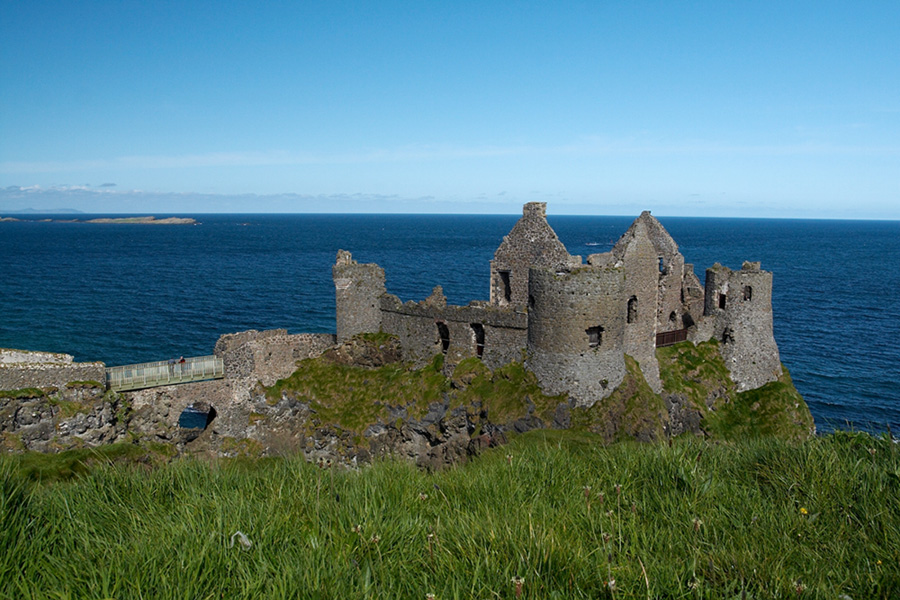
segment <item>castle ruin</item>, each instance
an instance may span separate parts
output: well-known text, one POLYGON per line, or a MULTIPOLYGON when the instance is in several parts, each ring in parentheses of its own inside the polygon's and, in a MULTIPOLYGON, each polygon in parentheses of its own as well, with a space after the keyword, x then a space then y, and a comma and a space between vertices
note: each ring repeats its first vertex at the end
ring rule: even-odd
POLYGON ((469 357, 478 357, 491 369, 522 359, 548 394, 568 393, 575 406, 590 406, 613 392, 626 375, 625 354, 635 358, 649 386, 657 393, 662 390, 655 348, 686 339, 695 343, 717 338, 732 378, 740 392, 777 380, 783 370, 772 330, 772 273, 761 270, 759 262, 745 262, 739 272, 717 264, 707 269, 704 287, 665 228, 647 210, 637 218, 609 252, 582 257, 570 255, 546 220, 546 203, 526 203, 522 217, 498 247, 490 264, 490 298, 461 306, 448 305, 440 285, 424 301, 404 303, 386 291, 384 270, 375 264, 358 264, 347 251, 339 251, 333 272, 336 294, 337 341, 342 342, 358 334, 383 332, 399 337, 404 359, 422 365, 440 352, 448 369, 469 357))

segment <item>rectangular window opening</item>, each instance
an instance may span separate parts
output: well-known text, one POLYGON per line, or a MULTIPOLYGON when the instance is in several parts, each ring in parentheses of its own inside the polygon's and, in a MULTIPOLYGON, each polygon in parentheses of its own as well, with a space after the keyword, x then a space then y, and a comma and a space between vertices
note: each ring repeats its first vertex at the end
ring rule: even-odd
POLYGON ((594 348, 599 347, 602 343, 602 336, 603 328, 599 326, 591 327, 586 330, 586 333, 588 337, 589 347, 594 348))
POLYGON ((505 302, 511 302, 511 290, 510 275, 510 271, 499 271, 500 276, 503 289, 503 298, 505 302))

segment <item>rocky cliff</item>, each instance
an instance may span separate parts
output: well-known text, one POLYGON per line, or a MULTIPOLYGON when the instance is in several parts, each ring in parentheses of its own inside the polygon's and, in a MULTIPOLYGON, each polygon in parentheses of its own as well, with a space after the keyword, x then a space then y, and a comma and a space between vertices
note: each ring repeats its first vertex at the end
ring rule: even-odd
MULTIPOLYGON (((304 454, 311 461, 357 464, 388 456, 402 457, 428 469, 462 461, 488 447, 504 443, 510 435, 538 428, 572 428, 600 433, 607 442, 628 439, 651 441, 686 434, 724 439, 762 435, 804 439, 815 430, 810 413, 785 372, 780 380, 749 392, 737 392, 716 341, 696 345, 686 342, 657 351, 663 390, 657 395, 646 382, 635 360, 627 358, 627 375, 613 393, 589 408, 580 407, 565 394, 553 396, 542 393, 535 376, 517 362, 492 371, 476 358, 465 359, 448 373, 439 354, 423 369, 401 362, 398 339, 378 334, 358 336, 315 357, 298 361, 294 372, 276 381, 269 375, 263 383, 249 373, 242 377, 114 394, 93 383, 0 393, 0 433, 5 449, 51 451, 123 441, 164 442, 183 452, 220 456, 304 454), (211 405, 215 417, 206 429, 180 429, 179 416, 188 405, 211 405)), ((257 347, 265 336, 255 335, 248 339, 257 347)))

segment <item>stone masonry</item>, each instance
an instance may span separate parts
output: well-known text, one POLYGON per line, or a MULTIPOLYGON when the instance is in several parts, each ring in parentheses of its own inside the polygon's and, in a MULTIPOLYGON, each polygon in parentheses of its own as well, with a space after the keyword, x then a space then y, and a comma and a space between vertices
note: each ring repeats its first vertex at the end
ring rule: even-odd
POLYGON ((626 353, 637 361, 648 384, 656 393, 662 390, 656 351, 659 334, 679 335, 696 343, 713 338, 719 339, 733 378, 740 391, 757 388, 781 376, 780 359, 772 331, 771 274, 760 269, 759 263, 746 263, 738 273, 717 265, 708 270, 705 289, 667 231, 647 210, 640 215, 609 252, 589 256, 585 265, 580 257, 570 255, 546 220, 545 203, 527 203, 522 216, 498 248, 491 263, 490 301, 473 301, 467 306, 448 306, 440 286, 425 301, 404 303, 384 290, 384 271, 375 264, 358 265, 347 251, 340 251, 333 269, 337 307, 337 340, 344 341, 360 333, 383 332, 399 336, 403 358, 420 365, 443 352, 447 370, 472 355, 479 357, 491 368, 523 359, 548 394, 567 393, 577 406, 590 406, 611 393, 624 378, 626 353))
POLYGON ((10 390, 28 388, 61 387, 72 381, 95 381, 105 385, 105 364, 100 362, 75 363, 72 356, 67 354, 40 352, 6 349, 0 349, 0 390, 10 390))

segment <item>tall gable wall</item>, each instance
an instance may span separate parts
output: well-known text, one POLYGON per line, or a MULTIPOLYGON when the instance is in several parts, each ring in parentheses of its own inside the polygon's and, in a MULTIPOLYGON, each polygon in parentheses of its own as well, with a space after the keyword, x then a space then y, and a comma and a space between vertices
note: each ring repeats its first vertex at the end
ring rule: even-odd
POLYGON ((532 202, 524 205, 522 218, 517 222, 498 248, 491 263, 490 303, 496 306, 525 306, 528 298, 528 272, 530 268, 563 269, 578 265, 581 261, 580 257, 571 257, 566 249, 546 220, 546 203, 532 202))
POLYGON ((623 297, 621 301, 625 303, 626 318, 624 340, 624 352, 637 360, 646 379, 651 388, 658 393, 662 388, 656 354, 657 312, 658 308, 659 278, 657 250, 649 237, 646 225, 639 221, 630 231, 631 239, 626 245, 622 254, 622 265, 625 275, 623 297))
POLYGON ((612 253, 619 261, 623 260, 629 246, 634 243, 638 229, 642 230, 642 239, 647 238, 654 249, 657 260, 654 270, 657 276, 657 292, 656 329, 657 333, 681 329, 687 326, 683 319, 684 312, 682 294, 684 281, 685 269, 684 257, 679 253, 677 244, 657 219, 652 216, 649 211, 644 211, 634 222, 613 248, 612 253))

